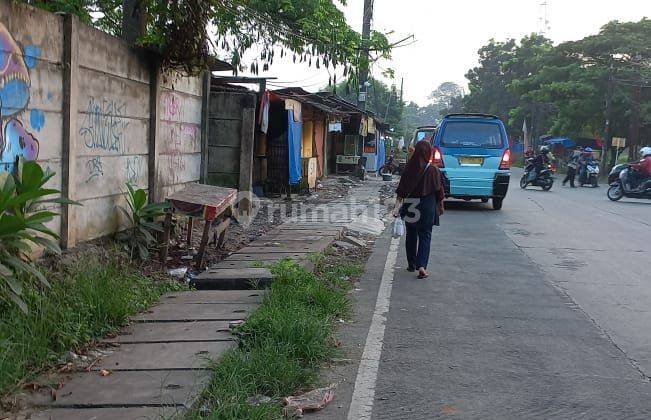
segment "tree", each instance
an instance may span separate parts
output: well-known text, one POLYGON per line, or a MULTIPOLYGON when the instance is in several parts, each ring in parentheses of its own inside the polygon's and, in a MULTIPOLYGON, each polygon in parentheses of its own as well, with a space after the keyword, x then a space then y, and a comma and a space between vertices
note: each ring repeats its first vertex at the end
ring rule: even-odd
MULTIPOLYGON (((360 66, 361 35, 349 26, 342 11, 336 6, 335 1, 345 5, 345 0, 139 0, 139 7, 143 10, 146 31, 139 40, 140 45, 156 50, 162 55, 164 67, 180 69, 192 73, 205 68, 217 50, 225 51, 233 65, 239 70, 247 68, 256 73, 272 64, 276 58, 291 55, 295 61, 307 62, 311 66, 319 67, 344 68, 344 72, 356 78, 356 69, 360 66), (259 56, 250 63, 243 62, 244 53, 255 46, 259 51, 259 56)), ((121 35, 123 5, 122 0, 35 0, 30 3, 54 12, 64 12, 76 14, 83 21, 115 35, 121 35)), ((369 49, 379 57, 390 58, 391 46, 383 34, 373 31, 368 42, 369 49)))
POLYGON ((515 54, 516 44, 515 40, 510 39, 505 42, 498 42, 492 39, 478 51, 479 57, 479 65, 468 72, 466 76, 469 82, 469 92, 464 101, 465 111, 495 114, 507 122, 510 110, 518 105, 518 98, 507 89, 513 78, 511 74, 505 70, 504 65, 512 60, 515 54))
POLYGON ((441 108, 448 109, 452 107, 453 103, 458 102, 459 98, 463 97, 464 93, 463 88, 457 84, 453 82, 443 82, 429 95, 428 99, 441 108))
MULTIPOLYGON (((640 21, 626 23, 612 22, 604 26, 599 33, 580 40, 561 44, 555 47, 545 44, 527 47, 531 53, 528 60, 532 65, 525 71, 518 72, 518 76, 509 83, 509 90, 518 96, 520 104, 511 111, 511 119, 520 121, 525 117, 532 117, 532 106, 546 106, 548 113, 539 125, 543 125, 553 134, 581 137, 605 138, 608 147, 611 136, 628 137, 634 155, 641 138, 651 135, 650 115, 651 105, 651 93, 648 88, 651 83, 651 47, 647 41, 651 35, 651 21, 646 18, 640 21), (611 104, 609 116, 606 107, 607 100, 611 104), (606 119, 610 122, 607 131, 604 127, 606 119)), ((613 158, 615 151, 611 150, 611 163, 613 158)), ((522 40, 522 50, 527 40, 522 40)))
MULTIPOLYGON (((401 98, 401 94, 394 84, 390 86, 380 80, 371 77, 369 80, 370 86, 368 90, 366 106, 368 110, 372 112, 379 118, 388 124, 398 133, 402 133, 404 129, 403 124, 403 112, 405 105, 401 98)), ((353 89, 354 83, 351 79, 337 84, 332 90, 350 102, 355 103, 357 94, 356 89, 353 89)))

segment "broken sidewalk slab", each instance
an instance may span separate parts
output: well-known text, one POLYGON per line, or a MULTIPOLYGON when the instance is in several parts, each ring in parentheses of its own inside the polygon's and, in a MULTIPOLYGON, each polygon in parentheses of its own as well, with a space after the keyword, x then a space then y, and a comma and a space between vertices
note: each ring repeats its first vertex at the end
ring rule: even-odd
POLYGON ((254 254, 242 253, 235 253, 228 257, 225 261, 258 261, 264 264, 270 261, 277 261, 285 259, 293 259, 297 260, 306 258, 311 254, 307 252, 269 252, 267 253, 258 253, 254 254))
POLYGON ((296 241, 291 243, 281 244, 283 243, 269 243, 265 246, 256 246, 250 245, 238 251, 238 253, 250 254, 267 253, 279 252, 284 253, 289 253, 293 252, 302 253, 314 253, 323 252, 330 244, 333 241, 329 238, 324 240, 308 242, 310 241, 300 242, 296 241))
POLYGON ((279 235, 301 235, 320 236, 318 235, 327 236, 332 236, 339 238, 343 233, 344 229, 331 226, 315 228, 315 227, 310 228, 302 225, 288 225, 286 226, 282 225, 271 230, 264 236, 257 240, 265 240, 265 238, 270 238, 279 235))
POLYGON ((54 399, 50 389, 45 388, 27 395, 27 401, 31 406, 40 407, 83 408, 121 407, 164 406, 186 408, 190 408, 210 379, 210 372, 205 370, 183 370, 177 371, 160 370, 156 371, 122 371, 114 372, 107 376, 102 376, 95 372, 89 372, 76 374, 66 381, 63 387, 57 391, 54 399))
POLYGON ((242 319, 246 317, 260 305, 254 304, 175 304, 168 303, 155 306, 152 310, 147 313, 141 314, 132 319, 136 322, 171 322, 175 321, 179 322, 183 321, 187 322, 192 321, 228 321, 242 319))
POLYGON ((367 242, 353 237, 352 236, 344 235, 341 239, 341 240, 352 244, 358 247, 365 247, 367 246, 367 242))
POLYGON ((291 231, 291 233, 280 233, 270 234, 263 237, 258 241, 251 242, 248 246, 264 246, 265 243, 274 242, 278 242, 282 244, 289 244, 298 241, 300 242, 305 241, 318 241, 324 239, 332 241, 339 237, 338 233, 326 234, 312 234, 309 232, 299 233, 301 232, 291 231))
POLYGON ((187 410, 182 407, 134 407, 132 408, 89 408, 51 409, 44 411, 29 414, 28 420, 107 420, 128 419, 157 420, 171 420, 182 419, 185 415, 187 410))
MULTIPOLYGON (((255 293, 244 291, 234 291, 204 291, 200 292, 196 291, 177 292, 166 294, 161 298, 160 303, 174 303, 178 304, 185 303, 199 304, 236 303, 262 303, 264 292, 255 293)), ((266 269, 260 269, 257 273, 253 270, 252 272, 257 274, 261 273, 270 275, 266 269)), ((211 269, 206 270, 211 272, 211 269)))
MULTIPOLYGON (((249 290, 263 288, 267 288, 271 283, 273 279, 273 275, 268 268, 220 268, 221 264, 213 268, 209 269, 195 277, 192 283, 194 287, 203 291, 215 290, 219 291, 234 290, 249 290)), ((263 292, 256 290, 256 294, 262 296, 263 292)))
POLYGON ((348 225, 346 227, 347 230, 356 232, 361 233, 370 234, 375 236, 379 236, 385 229, 385 225, 383 221, 379 219, 371 217, 363 216, 356 219, 348 225))
MULTIPOLYGON (((331 225, 324 225, 318 226, 306 224, 306 225, 292 224, 294 225, 282 225, 273 229, 269 231, 267 235, 272 235, 282 233, 286 234, 286 233, 290 232, 298 234, 311 235, 327 235, 329 236, 334 235, 338 236, 341 235, 344 229, 331 225), (302 231, 300 232, 292 232, 294 231, 302 231)), ((259 239, 265 239, 263 237, 259 239)))
POLYGON ((103 340, 103 342, 124 344, 143 343, 178 342, 207 341, 230 341, 234 338, 231 334, 228 327, 228 321, 194 321, 189 322, 135 323, 127 327, 117 336, 103 340))
POLYGON ((93 372, 105 369, 115 373, 116 371, 135 370, 143 371, 148 370, 180 370, 207 369, 211 360, 215 360, 222 354, 236 345, 233 341, 211 341, 205 342, 145 343, 120 345, 114 353, 102 359, 92 367, 93 372))

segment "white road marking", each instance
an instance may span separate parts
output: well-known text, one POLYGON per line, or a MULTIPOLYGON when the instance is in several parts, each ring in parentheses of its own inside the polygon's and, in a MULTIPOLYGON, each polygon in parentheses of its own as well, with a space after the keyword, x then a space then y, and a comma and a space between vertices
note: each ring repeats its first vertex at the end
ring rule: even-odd
POLYGON ((392 238, 379 289, 374 312, 357 374, 351 405, 348 414, 348 420, 358 420, 371 419, 372 411, 375 395, 375 389, 383 343, 387 316, 389 311, 395 265, 397 257, 400 238, 392 238))

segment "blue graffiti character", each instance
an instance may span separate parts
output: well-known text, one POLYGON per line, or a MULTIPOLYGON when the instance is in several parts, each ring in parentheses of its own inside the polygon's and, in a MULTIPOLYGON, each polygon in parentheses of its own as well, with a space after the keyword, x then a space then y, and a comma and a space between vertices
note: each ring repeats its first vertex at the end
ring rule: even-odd
POLYGON ((1 22, 0 25, 0 102, 2 105, 1 117, 5 118, 12 116, 25 109, 30 100, 30 75, 22 53, 19 46, 7 29, 1 22))

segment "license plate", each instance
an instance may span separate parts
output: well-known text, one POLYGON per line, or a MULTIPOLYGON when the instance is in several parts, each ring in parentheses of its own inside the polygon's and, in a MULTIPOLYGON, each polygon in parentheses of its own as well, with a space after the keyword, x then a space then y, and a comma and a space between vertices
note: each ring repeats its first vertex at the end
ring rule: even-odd
POLYGON ((461 165, 465 165, 482 166, 483 164, 483 158, 481 157, 459 157, 459 161, 461 165))

